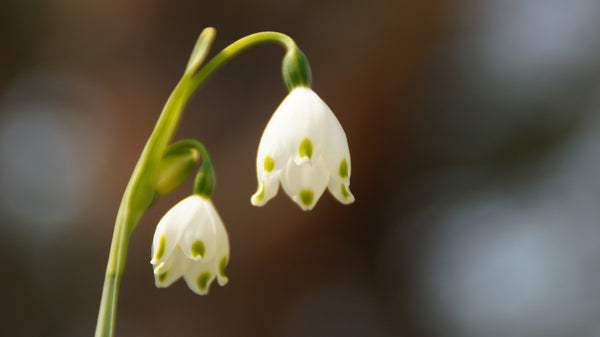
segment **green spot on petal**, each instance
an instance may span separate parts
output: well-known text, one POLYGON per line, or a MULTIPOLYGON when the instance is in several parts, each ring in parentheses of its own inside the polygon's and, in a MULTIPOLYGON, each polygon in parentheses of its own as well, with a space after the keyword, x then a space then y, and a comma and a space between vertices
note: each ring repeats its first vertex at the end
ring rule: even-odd
POLYGON ((203 257, 203 256, 205 252, 205 247, 204 243, 200 240, 198 240, 193 243, 191 248, 192 256, 195 257, 199 256, 203 257))
POLYGON ((273 169, 275 164, 273 158, 267 155, 264 160, 264 170, 267 172, 271 172, 273 169))
POLYGON ((339 170, 339 174, 341 178, 345 178, 348 177, 348 165, 346 159, 343 159, 340 165, 339 170))
POLYGON ((228 261, 228 259, 227 257, 223 257, 220 262, 219 265, 219 274, 223 277, 225 277, 225 269, 227 265, 228 261))
POLYGON ((343 183, 341 186, 341 192, 344 198, 346 198, 346 199, 350 197, 350 195, 345 185, 343 183))
POLYGON ((159 246, 157 251, 156 256, 157 259, 161 259, 163 256, 165 252, 165 248, 166 244, 164 235, 162 235, 159 240, 159 246))
POLYGON ((165 282, 163 281, 165 280, 167 276, 167 272, 165 272, 163 273, 158 275, 158 279, 159 283, 165 282))
POLYGON ((300 199, 302 203, 306 206, 310 206, 312 203, 314 198, 314 194, 312 190, 308 189, 304 190, 303 189, 300 193, 300 199))
POLYGON ((310 159, 312 156, 313 149, 313 145, 311 141, 307 138, 305 138, 300 144, 299 149, 299 153, 300 157, 307 157, 310 159))
POLYGON ((207 284, 210 278, 210 273, 206 272, 204 273, 203 273, 198 277, 198 281, 197 281, 199 289, 203 291, 207 289, 207 284))

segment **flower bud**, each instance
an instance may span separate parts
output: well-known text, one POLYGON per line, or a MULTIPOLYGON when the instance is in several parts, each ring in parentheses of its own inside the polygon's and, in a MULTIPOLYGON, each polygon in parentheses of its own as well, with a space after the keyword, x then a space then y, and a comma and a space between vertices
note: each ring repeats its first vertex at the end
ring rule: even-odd
POLYGON ((199 157, 198 150, 191 148, 182 148, 167 152, 163 157, 159 166, 158 179, 155 186, 155 190, 158 195, 164 195, 172 191, 184 182, 191 173, 199 157))

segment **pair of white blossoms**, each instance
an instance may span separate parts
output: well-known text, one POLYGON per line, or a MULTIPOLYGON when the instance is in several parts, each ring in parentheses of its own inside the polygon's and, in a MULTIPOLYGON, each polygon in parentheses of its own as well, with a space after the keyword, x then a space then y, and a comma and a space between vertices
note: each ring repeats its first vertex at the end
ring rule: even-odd
MULTIPOLYGON (((253 205, 262 206, 277 194, 280 183, 287 194, 304 210, 311 210, 327 187, 335 198, 344 204, 352 203, 354 198, 349 189, 351 169, 350 156, 346 135, 335 115, 322 99, 311 88, 301 86, 293 89, 276 110, 263 133, 259 146, 256 165, 257 169, 258 189, 251 199, 253 205)), ((229 259, 229 241, 225 227, 210 198, 199 195, 193 195, 180 202, 167 212, 157 226, 152 245, 152 263, 157 287, 167 287, 182 276, 192 291, 202 295, 207 293, 211 283, 216 279, 222 287, 228 280, 224 271, 229 259)))

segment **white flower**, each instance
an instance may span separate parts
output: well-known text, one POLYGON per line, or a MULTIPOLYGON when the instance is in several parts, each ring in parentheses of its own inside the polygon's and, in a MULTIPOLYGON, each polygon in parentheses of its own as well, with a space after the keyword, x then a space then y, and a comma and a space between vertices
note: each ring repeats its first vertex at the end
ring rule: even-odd
POLYGON ((183 276, 190 289, 201 295, 207 294, 211 283, 216 278, 222 287, 229 281, 224 272, 229 256, 229 239, 225 228, 211 200, 199 195, 192 195, 181 201, 165 214, 158 224, 154 235, 152 247, 152 264, 154 269, 155 283, 157 287, 167 287, 183 276))
POLYGON ((351 168, 349 148, 344 130, 331 110, 321 98, 308 87, 296 87, 288 95, 273 114, 264 131, 259 145, 256 165, 257 169, 258 189, 251 199, 252 205, 261 206, 276 195, 280 182, 285 192, 304 210, 312 209, 326 188, 343 204, 353 203, 354 198, 349 189, 351 168))

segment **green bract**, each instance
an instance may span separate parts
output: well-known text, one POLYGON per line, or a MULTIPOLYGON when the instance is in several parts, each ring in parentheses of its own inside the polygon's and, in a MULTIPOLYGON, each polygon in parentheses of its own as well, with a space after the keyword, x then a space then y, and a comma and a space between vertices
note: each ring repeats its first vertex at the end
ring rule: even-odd
POLYGON ((168 151, 163 157, 160 163, 158 174, 158 179, 155 186, 155 190, 158 195, 164 195, 172 191, 183 183, 191 173, 199 157, 197 149, 185 148, 172 151, 168 151))

